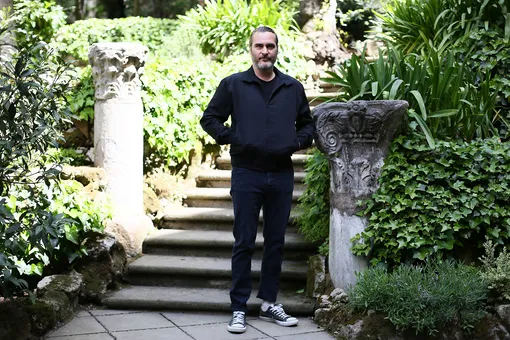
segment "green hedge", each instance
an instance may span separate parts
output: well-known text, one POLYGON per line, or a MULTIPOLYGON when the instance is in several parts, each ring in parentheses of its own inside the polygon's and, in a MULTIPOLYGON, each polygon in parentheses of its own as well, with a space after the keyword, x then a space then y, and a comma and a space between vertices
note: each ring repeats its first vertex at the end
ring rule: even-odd
POLYGON ((362 213, 369 216, 368 228, 354 239, 359 242, 352 249, 356 255, 370 255, 372 264, 382 261, 391 265, 402 262, 413 262, 437 254, 451 254, 463 247, 481 248, 486 237, 498 245, 509 244, 510 228, 510 142, 502 142, 496 138, 463 142, 438 142, 435 149, 427 148, 420 138, 407 137, 398 138, 393 144, 391 152, 385 163, 379 181, 380 188, 367 203, 367 207, 362 213))
POLYGON ((176 27, 176 21, 167 19, 143 18, 139 17, 127 17, 129 18, 111 19, 90 19, 78 21, 72 24, 61 27, 54 36, 52 43, 64 56, 71 56, 79 61, 88 62, 88 51, 91 44, 101 42, 140 42, 149 48, 150 53, 160 50, 167 44, 169 37, 176 27))

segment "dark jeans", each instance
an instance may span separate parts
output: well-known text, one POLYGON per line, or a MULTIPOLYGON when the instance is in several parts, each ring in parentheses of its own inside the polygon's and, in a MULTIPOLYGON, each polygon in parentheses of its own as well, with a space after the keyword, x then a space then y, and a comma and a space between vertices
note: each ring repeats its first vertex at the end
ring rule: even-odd
POLYGON ((263 208, 264 226, 263 230, 264 248, 261 271, 260 285, 257 297, 266 301, 275 302, 278 294, 286 227, 290 214, 294 181, 294 173, 292 169, 280 172, 260 172, 238 167, 232 169, 231 192, 235 217, 233 231, 235 241, 232 257, 232 287, 230 291, 231 307, 233 311, 247 311, 247 302, 250 296, 252 288, 251 265, 252 256, 254 252, 260 210, 263 208))

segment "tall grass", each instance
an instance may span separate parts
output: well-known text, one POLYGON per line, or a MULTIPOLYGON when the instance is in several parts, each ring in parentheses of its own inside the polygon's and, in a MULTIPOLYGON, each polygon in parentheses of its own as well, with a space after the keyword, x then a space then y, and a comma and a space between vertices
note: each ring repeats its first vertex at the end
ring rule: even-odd
POLYGON ((409 54, 405 55, 397 49, 389 49, 386 58, 381 55, 376 61, 367 62, 364 50, 361 56, 354 55, 334 72, 328 72, 330 77, 323 80, 343 87, 343 91, 337 99, 341 101, 391 99, 401 99, 409 101, 409 114, 420 127, 431 147, 435 145, 434 139, 457 138, 466 140, 489 137, 498 134, 495 124, 500 118, 496 109, 497 95, 489 89, 490 75, 481 80, 481 75, 468 69, 460 62, 456 61, 453 52, 449 51, 442 54, 433 49, 426 55, 409 54))
POLYGON ((379 15, 385 36, 398 48, 407 53, 419 53, 429 48, 429 43, 432 42, 433 48, 440 50, 457 44, 474 30, 478 28, 491 29, 504 29, 508 38, 510 34, 510 15, 507 0, 390 0, 384 6, 384 13, 379 15))

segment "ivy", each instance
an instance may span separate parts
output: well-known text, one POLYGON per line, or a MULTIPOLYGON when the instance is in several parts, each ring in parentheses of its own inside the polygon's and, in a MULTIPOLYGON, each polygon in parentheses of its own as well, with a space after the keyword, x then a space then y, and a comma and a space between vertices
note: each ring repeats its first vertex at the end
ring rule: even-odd
POLYGON ((369 223, 365 231, 353 238, 357 243, 352 249, 355 255, 370 256, 373 265, 381 261, 391 265, 402 262, 413 262, 424 259, 435 254, 453 254, 455 250, 468 245, 481 248, 485 237, 499 245, 507 244, 510 236, 510 143, 501 141, 495 138, 465 142, 442 141, 438 142, 435 149, 425 147, 422 140, 414 135, 410 137, 400 137, 394 142, 379 181, 380 187, 368 202, 363 214, 369 217, 369 223))
POLYGON ((306 168, 307 172, 304 181, 307 187, 303 194, 299 199, 299 208, 302 212, 297 221, 300 231, 308 241, 320 243, 319 252, 326 255, 328 251, 329 219, 330 215, 329 194, 330 185, 329 178, 329 170, 328 161, 325 155, 319 151, 315 149, 313 156, 308 162, 306 168))

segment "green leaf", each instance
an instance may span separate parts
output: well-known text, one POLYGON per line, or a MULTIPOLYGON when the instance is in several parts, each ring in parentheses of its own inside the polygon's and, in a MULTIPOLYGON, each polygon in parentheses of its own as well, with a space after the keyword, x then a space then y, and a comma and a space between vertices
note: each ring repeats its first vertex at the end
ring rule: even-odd
POLYGON ((423 121, 425 122, 427 119, 427 112, 424 101, 420 92, 419 92, 415 90, 410 91, 410 92, 415 98, 419 106, 423 121))
POLYGON ((408 112, 410 116, 414 118, 415 119, 422 130, 423 131, 426 138, 429 146, 433 149, 435 148, 435 141, 426 123, 425 122, 414 110, 410 109, 408 112))

